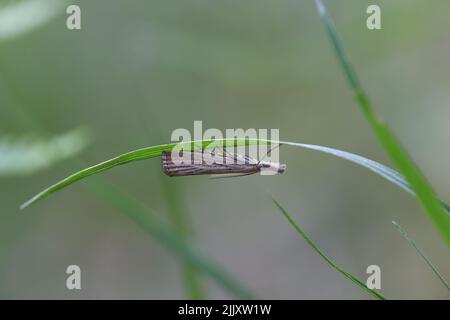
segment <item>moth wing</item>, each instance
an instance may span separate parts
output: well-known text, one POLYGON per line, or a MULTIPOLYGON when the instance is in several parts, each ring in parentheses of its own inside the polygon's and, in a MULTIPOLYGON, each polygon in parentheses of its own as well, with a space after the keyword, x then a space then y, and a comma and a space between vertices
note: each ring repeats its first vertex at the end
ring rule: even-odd
POLYGON ((207 151, 206 152, 198 151, 188 152, 184 151, 179 154, 180 158, 175 160, 171 151, 164 151, 161 155, 161 161, 163 172, 169 176, 177 176, 196 175, 209 174, 213 171, 230 169, 229 168, 236 165, 232 164, 230 165, 225 164, 221 154, 207 151))
POLYGON ((198 156, 195 156, 195 152, 193 153, 187 153, 183 154, 184 163, 180 158, 175 164, 171 151, 164 151, 161 155, 161 163, 163 172, 168 176, 177 176, 194 175, 205 174, 208 170, 201 165, 197 165, 190 160, 198 156))
POLYGON ((229 164, 246 165, 250 164, 250 165, 259 163, 258 162, 258 161, 252 158, 247 155, 241 155, 238 153, 234 153, 234 150, 233 152, 234 154, 231 153, 224 148, 217 153, 224 159, 224 164, 229 164))
POLYGON ((232 156, 230 153, 212 150, 213 151, 203 150, 204 151, 183 152, 179 154, 180 158, 176 159, 171 157, 177 156, 170 151, 166 151, 162 153, 161 158, 162 168, 164 173, 169 176, 205 175, 209 174, 221 176, 240 176, 255 173, 254 163, 250 163, 250 158, 232 156))

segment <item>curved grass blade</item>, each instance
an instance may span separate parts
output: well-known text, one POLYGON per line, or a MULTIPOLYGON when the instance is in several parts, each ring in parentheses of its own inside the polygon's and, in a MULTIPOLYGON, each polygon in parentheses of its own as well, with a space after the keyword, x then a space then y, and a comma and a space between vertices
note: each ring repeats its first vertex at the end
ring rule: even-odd
MULTIPOLYGON (((338 157, 354 163, 363 167, 364 167, 381 176, 392 183, 398 186, 407 192, 414 196, 416 195, 414 191, 404 177, 400 173, 396 171, 391 168, 377 162, 355 154, 348 152, 323 146, 290 142, 280 142, 280 144, 295 146, 318 151, 338 157)), ((439 199, 438 200, 445 209, 448 215, 450 216, 450 205, 439 199)))
MULTIPOLYGON (((346 52, 339 38, 333 22, 321 0, 314 0, 321 19, 325 26, 330 40, 350 86, 354 94, 358 104, 362 112, 371 126, 376 136, 394 163, 406 178, 437 229, 438 229, 446 242, 450 247, 450 218, 446 213, 441 203, 437 198, 431 186, 405 150, 388 127, 377 115, 374 110, 370 101, 361 84, 346 52)), ((445 207, 448 212, 448 206, 445 207)))
MULTIPOLYGON (((163 151, 169 151, 178 145, 193 150, 198 148, 215 147, 220 146, 223 140, 205 140, 201 141, 191 141, 180 143, 175 143, 153 146, 132 151, 126 153, 79 171, 69 176, 39 193, 20 206, 22 210, 31 204, 40 200, 46 196, 67 186, 77 181, 87 177, 104 171, 112 168, 116 166, 126 164, 130 162, 148 159, 160 156, 163 151)), ((250 143, 258 143, 258 141, 249 141, 244 139, 234 142, 234 145, 246 145, 250 143)), ((227 142, 233 143, 233 140, 227 140, 227 142)))
MULTIPOLYGON (((374 161, 355 154, 323 146, 284 141, 277 141, 261 139, 258 140, 232 139, 192 141, 183 143, 184 147, 199 145, 203 148, 210 148, 232 143, 236 145, 261 144, 271 143, 314 150, 335 156, 357 164, 370 170, 381 176, 411 194, 415 194, 410 185, 401 174, 386 166, 374 161)), ((162 151, 168 151, 178 144, 172 143, 144 148, 132 151, 79 171, 71 175, 42 191, 20 206, 22 209, 67 186, 86 177, 105 171, 118 165, 122 165, 130 162, 147 159, 159 156, 162 151)), ((450 206, 442 202, 445 207, 450 218, 450 206)))
POLYGON ((110 185, 102 183, 93 178, 87 186, 107 201, 107 203, 113 206, 132 220, 149 234, 186 262, 193 266, 198 270, 209 276, 238 298, 243 299, 252 299, 253 295, 236 281, 218 265, 210 259, 206 257, 192 245, 188 239, 182 237, 175 231, 168 227, 157 219, 157 216, 138 201, 126 195, 110 185))
POLYGON ((413 239, 409 236, 404 228, 400 226, 397 222, 393 221, 392 222, 395 227, 396 227, 399 232, 409 243, 416 251, 418 254, 426 263, 432 270, 446 288, 450 291, 450 286, 443 276, 434 265, 425 255, 422 250, 418 247, 413 239))
POLYGON ((319 249, 312 241, 307 235, 296 223, 285 209, 281 205, 281 204, 274 199, 272 199, 275 204, 279 209, 288 221, 296 230, 301 236, 320 256, 334 269, 338 272, 374 297, 381 300, 386 300, 386 297, 379 293, 374 290, 370 289, 360 280, 354 276, 350 273, 338 266, 319 249))
MULTIPOLYGON (((22 209, 50 194, 88 176, 107 170, 115 166, 124 164, 134 161, 148 159, 159 156, 161 152, 171 150, 176 144, 166 144, 135 150, 124 154, 114 158, 77 172, 44 190, 22 205, 22 209)), ((314 150, 333 155, 340 158, 344 159, 364 167, 374 172, 400 187, 414 196, 414 192, 403 176, 394 170, 377 162, 352 153, 328 147, 316 145, 282 141, 262 140, 248 140, 249 143, 278 143, 282 145, 286 145, 314 150)), ((202 147, 212 147, 214 140, 206 140, 202 142, 202 147)), ((222 143, 230 142, 233 140, 216 140, 214 146, 220 145, 222 143)), ((447 203, 442 202, 449 212, 450 216, 450 207, 447 203)), ((194 142, 186 142, 187 146, 194 142)), ((237 143, 244 144, 243 140, 237 143)))

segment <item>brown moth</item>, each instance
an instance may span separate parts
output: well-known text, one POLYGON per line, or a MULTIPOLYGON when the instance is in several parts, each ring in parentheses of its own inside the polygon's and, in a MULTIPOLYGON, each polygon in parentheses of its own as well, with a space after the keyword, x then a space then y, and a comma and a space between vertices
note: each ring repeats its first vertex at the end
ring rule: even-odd
POLYGON ((267 170, 272 172, 272 174, 283 174, 286 170, 286 164, 281 164, 262 161, 258 161, 248 156, 234 155, 234 156, 227 152, 221 153, 202 151, 187 152, 183 151, 185 159, 191 159, 191 161, 186 161, 180 164, 172 160, 172 151, 163 151, 161 157, 162 170, 166 175, 171 177, 178 176, 203 175, 212 175, 216 177, 229 177, 249 175, 267 170), (218 157, 222 159, 224 161, 217 161, 218 157))

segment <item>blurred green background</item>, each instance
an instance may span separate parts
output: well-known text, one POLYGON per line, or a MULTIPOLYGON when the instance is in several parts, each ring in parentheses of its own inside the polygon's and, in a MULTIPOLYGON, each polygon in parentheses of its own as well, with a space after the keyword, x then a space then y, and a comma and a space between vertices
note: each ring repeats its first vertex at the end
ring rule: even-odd
MULTIPOLYGON (((77 161, 60 161, 31 174, 9 174, 5 170, 0 176, 0 298, 125 298, 176 299, 186 297, 179 260, 146 233, 79 183, 54 195, 22 212, 17 207, 37 192, 73 172, 133 149, 169 142, 172 130, 179 128, 193 129, 193 120, 202 120, 204 128, 280 128, 280 140, 319 144, 349 151, 391 165, 358 109, 338 65, 312 1, 298 0, 229 0, 225 1, 189 0, 158 1, 132 0, 58 1, 38 0, 48 12, 6 11, 32 1, 0 1, 0 160, 17 159, 8 154, 16 141, 61 135, 81 126, 89 131, 92 142, 76 157, 77 161), (82 30, 67 31, 65 8, 69 3, 81 6, 82 30), (82 271, 82 291, 66 290, 66 269, 69 264, 78 264, 82 271), (17 31, 31 22, 27 30, 17 31)), ((268 191, 280 201, 324 252, 346 269, 365 280, 367 265, 380 265, 382 274, 382 292, 390 298, 449 298, 448 292, 391 224, 392 219, 402 224, 446 277, 450 277, 449 251, 415 199, 367 170, 341 160, 311 151, 282 147, 280 157, 289 166, 286 174, 274 177, 253 176, 235 179, 211 180, 204 177, 170 178, 163 176, 158 159, 137 162, 105 172, 101 176, 148 205, 170 224, 167 189, 178 188, 182 205, 194 229, 196 244, 260 298, 282 299, 368 299, 368 295, 326 265, 293 230, 272 203, 268 191)), ((450 94, 450 2, 442 0, 409 0, 383 1, 341 0, 326 2, 362 80, 377 109, 409 151, 442 198, 450 200, 450 156, 449 142, 450 94), (382 30, 370 31, 366 28, 367 5, 378 4, 382 10, 382 30)), ((208 298, 230 298, 229 294, 208 279, 204 279, 208 298)), ((34 158, 25 152, 23 158, 32 163, 34 158)))

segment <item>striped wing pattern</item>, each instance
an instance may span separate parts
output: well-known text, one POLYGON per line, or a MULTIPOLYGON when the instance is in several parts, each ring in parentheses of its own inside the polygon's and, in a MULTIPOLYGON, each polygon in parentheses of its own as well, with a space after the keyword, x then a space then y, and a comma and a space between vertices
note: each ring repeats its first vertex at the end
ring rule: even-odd
POLYGON ((192 160, 182 164, 174 163, 171 151, 164 151, 161 156, 162 171, 168 176, 208 175, 244 174, 250 174, 258 172, 258 169, 254 160, 250 158, 237 155, 234 156, 225 152, 215 152, 215 157, 223 157, 224 161, 217 163, 218 161, 214 162, 214 160, 212 152, 206 151, 200 151, 188 152, 184 151, 183 157, 192 160))

